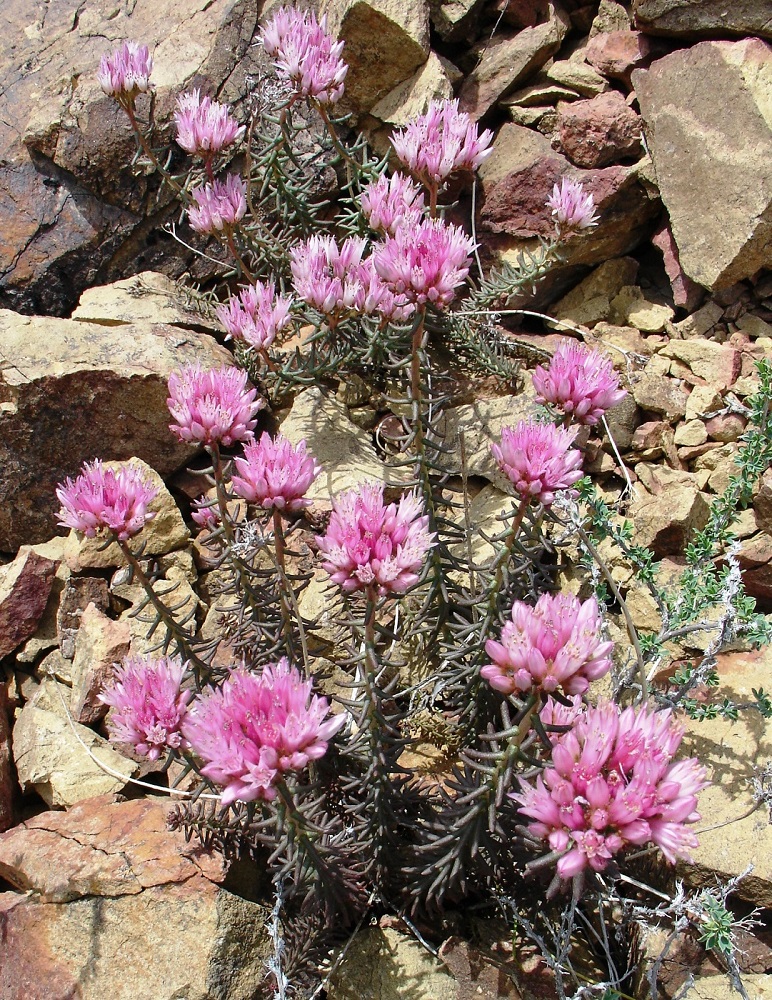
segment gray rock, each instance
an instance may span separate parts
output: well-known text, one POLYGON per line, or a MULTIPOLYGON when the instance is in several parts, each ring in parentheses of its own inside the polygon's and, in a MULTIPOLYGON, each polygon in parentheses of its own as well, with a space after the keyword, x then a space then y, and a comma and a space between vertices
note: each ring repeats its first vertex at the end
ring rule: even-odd
POLYGON ((708 38, 753 35, 772 38, 772 14, 767 0, 734 0, 731 4, 718 0, 633 0, 632 10, 636 27, 653 34, 687 38, 690 42, 695 38, 708 38))

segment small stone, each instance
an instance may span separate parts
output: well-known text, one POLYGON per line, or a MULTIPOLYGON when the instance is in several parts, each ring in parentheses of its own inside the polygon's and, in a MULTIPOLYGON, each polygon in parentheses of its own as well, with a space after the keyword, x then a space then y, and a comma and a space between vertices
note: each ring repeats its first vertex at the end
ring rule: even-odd
POLYGON ((533 84, 517 91, 509 97, 502 99, 501 104, 506 107, 516 106, 521 107, 534 107, 555 105, 559 102, 573 101, 577 99, 577 94, 569 89, 553 83, 542 83, 533 84))
POLYGON ((642 123, 640 118, 627 104, 623 96, 615 90, 597 95, 593 99, 558 105, 558 121, 561 145, 564 152, 575 165, 586 168, 598 168, 626 159, 638 156, 641 151, 641 139, 642 123))
POLYGON ((688 39, 690 43, 696 38, 720 35, 757 35, 772 38, 769 7, 766 0, 752 0, 728 5, 720 0, 702 0, 698 3, 686 3, 681 0, 633 0, 633 13, 636 26, 653 34, 688 39))
POLYGON ((445 100, 453 97, 453 86, 442 60, 435 53, 430 52, 428 59, 410 78, 401 83, 377 103, 370 112, 374 117, 396 127, 402 127, 411 120, 424 112, 432 100, 445 100))
POLYGON ((104 613, 109 607, 109 591, 107 581, 100 577, 90 576, 72 576, 66 581, 60 600, 56 618, 59 647, 62 655, 69 659, 73 658, 75 639, 81 622, 84 609, 91 603, 104 613))
POLYGON ((664 267, 669 280, 673 296, 674 304, 678 307, 693 312, 702 300, 704 293, 704 289, 686 275, 680 264, 677 245, 673 237, 671 229, 664 221, 651 237, 651 242, 662 254, 664 267))
POLYGON ((610 299, 614 297, 622 287, 634 281, 638 270, 638 263, 633 258, 625 257, 603 262, 576 286, 558 301, 552 309, 556 318, 590 326, 602 319, 608 318, 610 311, 610 299), (584 317, 598 317, 592 322, 584 317))
POLYGON ((131 631, 129 623, 113 621, 105 615, 92 603, 83 610, 81 625, 76 637, 72 670, 71 712, 76 721, 88 725, 96 723, 107 714, 108 706, 99 701, 99 696, 114 675, 113 666, 127 655, 130 649, 131 631))
POLYGON ((722 398, 712 385, 695 385, 689 396, 686 407, 685 418, 691 420, 702 417, 706 414, 721 408, 723 404, 722 398))
POLYGON ((432 24, 440 37, 445 41, 468 41, 470 31, 474 28, 476 19, 484 0, 430 0, 430 11, 432 24))
POLYGON ((600 0, 597 13, 592 23, 589 34, 591 39, 599 34, 621 31, 627 31, 631 28, 630 14, 626 8, 615 0, 600 0))
POLYGON ((52 588, 57 566, 55 562, 38 554, 25 546, 11 563, 0 568, 0 658, 5 657, 33 635, 45 611, 52 588))
POLYGON ((652 43, 642 32, 630 30, 615 30, 609 32, 599 33, 590 38, 585 54, 586 60, 600 73, 607 77, 618 79, 629 85, 632 71, 648 64, 652 56, 652 43))
POLYGON ((630 509, 630 517, 635 526, 636 543, 652 549, 657 557, 680 554, 694 532, 706 526, 709 514, 709 506, 701 492, 694 485, 673 486, 661 494, 634 500, 630 509))
POLYGON ((555 61, 545 69, 545 76, 554 82, 574 90, 585 97, 594 97, 609 90, 609 85, 605 78, 595 71, 592 67, 585 63, 571 59, 555 61))
POLYGON ((684 417, 688 395, 687 390, 673 379, 664 378, 659 374, 644 371, 632 384, 632 390, 635 401, 642 410, 661 414, 668 420, 673 420, 684 417))
POLYGON ((679 338, 686 339, 693 337, 701 337, 707 334, 721 319, 723 311, 720 305, 713 301, 709 301, 698 310, 678 323, 673 324, 673 329, 679 338))
POLYGON ((663 357, 670 358, 683 362, 693 374, 713 386, 727 387, 732 385, 740 372, 741 358, 740 353, 730 346, 707 340, 692 339, 688 340, 673 340, 660 351, 663 357))
POLYGON ((634 326, 642 332, 657 333, 663 331, 674 315, 673 311, 669 306, 655 303, 646 300, 641 289, 633 285, 623 287, 611 302, 612 314, 617 321, 634 326))
POLYGON ((705 426, 710 439, 721 443, 738 441, 747 426, 747 419, 737 414, 728 413, 718 415, 707 420, 705 426))
POLYGON ((112 283, 90 288, 83 292, 71 319, 110 326, 135 323, 172 324, 184 327, 200 327, 219 334, 221 329, 211 307, 196 308, 192 301, 189 305, 185 300, 186 295, 185 288, 161 272, 146 271, 112 283))
POLYGON ((557 125, 557 113, 554 107, 526 107, 519 105, 510 105, 508 111, 513 123, 520 126, 536 129, 545 135, 551 135, 557 125))
POLYGON ((695 419, 679 424, 674 433, 674 443, 678 446, 695 446, 703 444, 708 438, 708 432, 704 423, 699 420, 695 419))
POLYGON ((772 339, 772 325, 753 313, 745 313, 737 320, 737 324, 740 329, 749 336, 753 338, 764 337, 762 338, 772 339))

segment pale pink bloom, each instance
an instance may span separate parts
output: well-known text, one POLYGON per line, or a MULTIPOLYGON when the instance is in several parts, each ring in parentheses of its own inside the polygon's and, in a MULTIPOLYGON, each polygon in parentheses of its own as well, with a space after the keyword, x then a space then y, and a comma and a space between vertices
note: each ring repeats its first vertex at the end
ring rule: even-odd
POLYGON ((230 114, 227 106, 211 100, 208 96, 201 97, 200 90, 196 89, 177 97, 177 109, 174 116, 177 130, 177 142, 186 152, 207 158, 230 146, 243 136, 245 129, 230 114))
POLYGON ((265 431, 258 441, 246 444, 243 458, 237 457, 234 463, 237 474, 232 475, 232 487, 235 492, 250 503, 257 504, 266 509, 276 508, 280 510, 295 511, 311 506, 311 501, 304 498, 306 492, 321 471, 321 466, 311 454, 307 453, 305 440, 294 447, 287 438, 280 434, 273 438, 265 431))
POLYGON ((214 530, 219 525, 221 518, 218 504, 215 497, 210 494, 204 494, 193 502, 191 513, 191 518, 199 527, 210 530, 214 530))
POLYGON ((533 785, 521 779, 520 792, 511 796, 519 803, 521 812, 532 820, 528 828, 535 837, 547 841, 551 850, 562 853, 556 869, 560 877, 568 880, 588 868, 603 871, 611 858, 629 846, 655 843, 671 863, 698 845, 695 836, 685 825, 698 822, 697 795, 706 785, 705 770, 695 758, 673 762, 684 731, 673 724, 670 711, 657 713, 644 708, 623 710, 613 703, 603 703, 578 715, 570 732, 553 737, 552 766, 546 768, 533 785))
POLYGON ((554 502, 556 492, 570 488, 582 475, 581 467, 582 457, 579 451, 571 448, 577 429, 558 428, 551 424, 528 423, 521 420, 516 426, 503 428, 500 444, 491 445, 491 451, 500 468, 510 480, 518 494, 524 499, 531 498, 547 506, 554 502))
POLYGON ((577 231, 591 228, 597 225, 599 220, 595 210, 594 200, 591 194, 585 192, 581 184, 568 178, 564 177, 560 185, 555 184, 551 195, 547 200, 547 206, 551 209, 558 231, 577 231))
POLYGON ((180 686, 186 665, 177 657, 146 658, 139 656, 126 656, 121 665, 115 665, 113 680, 107 684, 98 699, 113 709, 108 718, 108 731, 112 742, 133 746, 136 752, 156 761, 165 750, 182 748, 185 744, 180 730, 188 711, 187 706, 192 697, 192 691, 182 691, 180 686))
POLYGON ((351 268, 346 277, 346 298, 352 311, 365 315, 376 315, 398 322, 408 319, 415 312, 415 305, 407 300, 405 295, 396 295, 375 269, 374 258, 370 256, 351 268))
POLYGON ((325 558, 323 564, 332 581, 346 592, 375 587, 381 595, 393 592, 402 593, 417 583, 425 556, 436 536, 428 530, 429 520, 422 503, 414 494, 403 494, 398 504, 384 505, 382 485, 369 483, 344 492, 335 498, 327 533, 319 542, 319 548, 325 558))
POLYGON ((425 221, 416 227, 399 227, 394 236, 387 237, 385 243, 374 249, 373 258, 376 271, 395 293, 420 306, 428 302, 441 309, 448 305, 455 296, 455 290, 467 277, 471 261, 470 256, 476 245, 459 227, 447 224, 439 219, 425 221))
POLYGON ((588 425, 596 424, 607 410, 616 405, 627 395, 626 390, 619 388, 619 376, 614 370, 610 358, 575 341, 565 340, 558 345, 547 369, 538 365, 532 376, 533 384, 538 394, 537 399, 539 403, 551 403, 563 412, 572 416, 577 422, 588 425))
POLYGON ((458 170, 476 170, 491 153, 492 132, 486 129, 480 136, 477 124, 464 112, 459 111, 458 100, 433 100, 424 114, 416 117, 401 130, 393 133, 392 144, 397 155, 413 174, 429 185, 436 185, 458 170))
POLYGON ((224 181, 219 180, 194 188, 191 193, 194 203, 187 210, 191 226, 195 231, 206 234, 211 234, 233 228, 244 216, 247 208, 245 183, 239 175, 230 173, 224 181))
POLYGON ((143 479, 143 472, 136 466, 127 463, 117 469, 105 468, 100 460, 84 464, 82 472, 74 481, 69 477, 55 490, 61 505, 59 524, 65 527, 73 528, 91 538, 101 529, 110 529, 123 541, 138 533, 148 521, 155 517, 155 513, 146 509, 160 490, 143 479))
POLYGON ((591 598, 582 603, 574 595, 542 594, 534 607, 516 600, 511 611, 511 620, 504 624, 500 642, 492 639, 486 642, 486 651, 493 661, 481 668, 481 675, 497 690, 507 695, 538 690, 551 693, 558 690, 567 695, 581 695, 587 690, 590 681, 602 677, 611 667, 610 652, 614 644, 601 638, 602 625, 596 600, 591 598))
POLYGON ((284 329, 291 320, 290 310, 293 304, 292 297, 276 296, 274 283, 257 282, 239 291, 238 296, 232 296, 226 305, 219 306, 215 313, 227 332, 226 340, 232 337, 237 340, 242 340, 248 345, 258 350, 265 350, 272 344, 278 332, 284 329))
POLYGON ((357 237, 348 239, 339 247, 333 237, 314 235, 304 242, 297 245, 290 250, 290 266, 296 291, 303 300, 323 314, 330 315, 354 309, 357 295, 361 295, 361 284, 356 275, 356 270, 361 263, 366 244, 365 240, 357 237))
POLYGON ((311 694, 312 680, 304 681, 298 671, 283 658, 278 664, 265 666, 259 675, 235 668, 220 687, 199 695, 191 707, 183 732, 193 752, 205 763, 200 773, 224 788, 222 803, 228 805, 236 801, 272 800, 276 795, 275 785, 285 771, 302 769, 325 754, 329 741, 345 721, 343 714, 328 719, 329 703, 325 698, 311 694))
POLYGON ((390 178, 384 175, 371 182, 364 188, 360 197, 361 210, 373 230, 393 235, 401 225, 416 226, 421 222, 424 214, 424 197, 417 185, 409 178, 399 173, 395 173, 390 178))
POLYGON ((274 59, 277 75, 289 82, 298 96, 313 98, 322 104, 334 104, 342 96, 348 67, 341 57, 344 41, 335 41, 327 31, 326 14, 318 20, 313 12, 284 7, 280 9, 261 30, 263 45, 267 54, 274 59))
POLYGON ((257 398, 257 389, 247 387, 247 373, 233 366, 223 366, 217 369, 203 370, 199 364, 193 364, 171 373, 168 380, 169 395, 167 405, 175 422, 169 425, 171 430, 181 441, 206 445, 221 443, 228 446, 238 441, 251 440, 256 423, 256 414, 265 404, 265 400, 257 398))
POLYGON ((132 101, 139 92, 147 92, 150 88, 149 78, 152 72, 153 60, 146 45, 141 45, 132 41, 126 41, 117 50, 102 56, 97 77, 104 94, 132 101))

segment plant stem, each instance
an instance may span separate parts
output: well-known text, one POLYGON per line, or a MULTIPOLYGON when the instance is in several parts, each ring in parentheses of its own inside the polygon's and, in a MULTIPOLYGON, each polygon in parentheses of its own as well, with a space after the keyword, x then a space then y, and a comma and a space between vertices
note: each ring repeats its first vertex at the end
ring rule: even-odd
POLYGON ((133 104, 122 104, 126 112, 133 130, 143 152, 155 169, 183 202, 188 203, 189 199, 180 185, 162 165, 153 151, 137 121, 133 104))

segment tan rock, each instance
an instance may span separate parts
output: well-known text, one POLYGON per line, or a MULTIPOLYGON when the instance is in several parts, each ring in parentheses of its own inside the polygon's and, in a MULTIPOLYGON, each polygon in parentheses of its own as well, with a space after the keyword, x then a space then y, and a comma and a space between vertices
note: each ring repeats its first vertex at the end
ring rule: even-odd
POLYGON ((588 64, 571 59, 567 60, 557 60, 551 63, 544 71, 547 78, 557 83, 573 89, 583 96, 592 97, 605 92, 610 88, 608 82, 588 64))
POLYGON ((482 5, 482 0, 430 0, 431 19, 433 26, 442 39, 446 41, 468 41, 469 32, 474 28, 476 17, 482 5))
POLYGON ((767 534, 772 535, 772 470, 767 470, 761 478, 758 491, 753 502, 753 507, 759 529, 766 532, 767 534))
POLYGON ((597 314, 597 321, 608 318, 611 310, 610 302, 623 286, 631 284, 635 279, 638 268, 637 262, 632 258, 617 258, 602 263, 552 307, 557 319, 566 319, 585 325, 591 325, 585 317, 589 313, 590 315, 597 314))
POLYGON ((129 623, 112 621, 93 604, 89 604, 83 612, 81 625, 75 641, 72 669, 71 713, 78 723, 93 724, 106 715, 108 707, 97 699, 113 676, 113 667, 127 655, 130 647, 131 631, 129 623))
MULTIPOLYGON (((728 977, 723 975, 699 976, 687 991, 681 994, 683 1000, 735 1000, 737 992, 731 984, 728 977)), ((742 983, 750 1000, 772 1000, 772 976, 765 974, 742 975, 742 983)))
POLYGON ((753 338, 772 338, 772 325, 753 313, 746 313, 737 320, 738 328, 753 338))
POLYGON ((78 305, 71 315, 72 320, 94 323, 108 326, 139 323, 176 325, 184 328, 202 327, 211 332, 221 334, 221 328, 211 308, 197 306, 185 287, 161 272, 145 271, 109 284, 88 288, 82 293, 78 305))
POLYGON ((704 527, 707 522, 709 509, 708 504, 701 492, 693 485, 674 486, 661 494, 634 500, 630 509, 630 516, 634 526, 636 543, 651 548, 658 556, 681 553, 693 532, 704 527))
POLYGON ((673 329, 678 337, 685 339, 692 337, 700 337, 708 333, 721 319, 723 312, 722 308, 715 301, 710 301, 684 319, 673 325, 673 329))
POLYGON ((673 311, 669 306, 655 303, 646 300, 641 289, 636 286, 631 285, 621 288, 612 301, 612 315, 617 322, 631 325, 643 332, 652 333, 657 333, 662 331, 673 317, 673 311))
POLYGON ((692 420, 700 418, 722 406, 722 400, 720 395, 712 385, 696 385, 691 391, 686 406, 685 419, 692 420))
POLYGON ((772 37, 772 29, 770 25, 769 10, 764 0, 746 0, 728 7, 719 0, 704 0, 697 4, 685 3, 681 0, 633 0, 633 13, 636 26, 653 34, 674 37, 685 37, 691 41, 696 37, 709 37, 715 35, 755 35, 772 37))
POLYGON ((695 419, 693 420, 688 420, 678 425, 675 431, 674 437, 674 441, 677 446, 696 446, 704 443, 708 438, 708 432, 705 424, 700 420, 695 419))
POLYGON ((686 341, 676 340, 672 341, 661 350, 662 356, 672 358, 682 362, 697 376, 714 386, 725 387, 732 385, 740 371, 740 353, 727 344, 719 344, 714 341, 699 339, 691 339, 686 341))
POLYGON ((636 403, 641 409, 662 415, 668 420, 673 420, 684 416, 688 397, 688 391, 674 379, 664 378, 659 374, 646 370, 632 382, 632 392, 636 403))
POLYGON ((401 83, 377 103, 371 110, 372 115, 382 121, 396 127, 402 127, 412 119, 426 111, 430 101, 453 98, 453 86, 444 63, 434 52, 430 52, 426 62, 408 79, 401 83))
POLYGON ((61 654, 71 660, 74 654, 76 636, 80 627, 84 610, 90 604, 104 613, 108 610, 110 601, 107 581, 99 576, 71 576, 64 585, 56 613, 56 636, 61 654))
POLYGON ((600 0, 597 14, 593 20, 590 32, 591 38, 598 34, 616 31, 626 31, 631 27, 630 15, 627 9, 615 0, 600 0))

